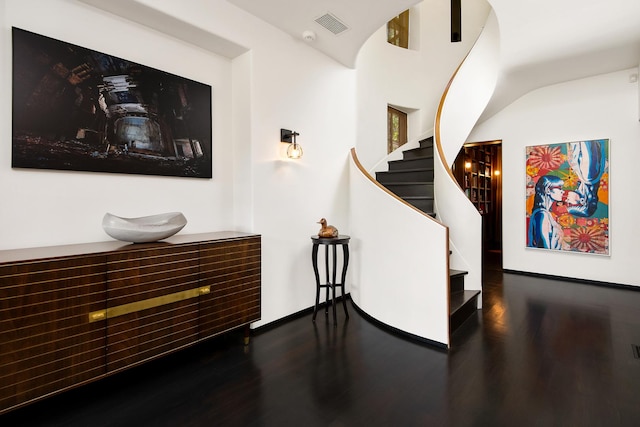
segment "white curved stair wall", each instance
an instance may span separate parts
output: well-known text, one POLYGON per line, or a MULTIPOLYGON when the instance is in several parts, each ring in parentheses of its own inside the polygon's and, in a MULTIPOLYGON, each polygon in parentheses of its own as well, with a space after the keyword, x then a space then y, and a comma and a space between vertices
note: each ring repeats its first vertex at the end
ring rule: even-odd
POLYGON ((449 335, 448 284, 449 278, 448 255, 448 231, 447 227, 401 200, 380 185, 360 166, 353 148, 350 163, 350 215, 351 251, 349 292, 354 303, 369 316, 391 327, 412 335, 449 346, 449 335))
POLYGON ((449 227, 452 251, 451 268, 468 271, 465 281, 465 289, 480 290, 482 282, 482 218, 478 212, 465 195, 451 173, 451 167, 457 155, 487 104, 495 88, 499 66, 499 37, 498 24, 493 11, 489 16, 483 31, 473 48, 454 76, 442 99, 435 124, 436 146, 434 173, 435 208, 438 218, 449 227))

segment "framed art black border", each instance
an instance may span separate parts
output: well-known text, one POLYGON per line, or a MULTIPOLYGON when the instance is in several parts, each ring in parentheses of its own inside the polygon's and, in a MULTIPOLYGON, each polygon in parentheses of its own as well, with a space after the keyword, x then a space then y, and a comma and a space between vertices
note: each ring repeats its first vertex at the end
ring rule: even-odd
POLYGON ((12 32, 13 56, 12 127, 12 167, 204 178, 212 178, 212 90, 211 86, 120 58, 13 27, 12 32))

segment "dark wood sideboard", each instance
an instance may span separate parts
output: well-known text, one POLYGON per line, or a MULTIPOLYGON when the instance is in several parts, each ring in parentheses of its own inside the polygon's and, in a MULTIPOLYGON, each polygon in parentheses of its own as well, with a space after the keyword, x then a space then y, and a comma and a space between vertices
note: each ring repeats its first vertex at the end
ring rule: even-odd
POLYGON ((96 380, 258 320, 261 314, 261 235, 233 232, 217 232, 204 234, 178 235, 156 243, 130 244, 116 241, 49 247, 0 251, 0 414, 25 405, 49 395, 96 380))

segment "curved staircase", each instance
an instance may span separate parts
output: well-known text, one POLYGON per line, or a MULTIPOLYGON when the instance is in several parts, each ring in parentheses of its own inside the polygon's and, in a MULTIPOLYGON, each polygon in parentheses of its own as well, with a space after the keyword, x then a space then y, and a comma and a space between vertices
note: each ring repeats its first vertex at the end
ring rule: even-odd
POLYGON ((433 136, 421 141, 418 148, 403 151, 403 159, 388 162, 388 171, 376 172, 376 180, 403 200, 435 218, 434 207, 434 155, 433 136))
MULTIPOLYGON (((402 199, 429 215, 435 218, 434 205, 434 143, 433 136, 420 141, 420 147, 403 151, 403 159, 388 161, 388 171, 376 172, 376 180, 386 188, 402 199)), ((449 273, 449 315, 450 333, 452 333, 469 318, 473 317, 476 313, 478 305, 479 290, 464 290, 464 277, 468 273, 464 271, 451 269, 449 273)))

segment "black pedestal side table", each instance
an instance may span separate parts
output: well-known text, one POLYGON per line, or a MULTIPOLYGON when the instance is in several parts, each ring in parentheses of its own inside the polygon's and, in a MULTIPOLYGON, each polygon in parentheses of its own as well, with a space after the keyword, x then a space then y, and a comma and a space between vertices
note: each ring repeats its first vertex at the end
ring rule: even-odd
POLYGON ((324 238, 316 236, 310 236, 313 242, 312 255, 312 260, 316 283, 316 297, 313 315, 313 321, 315 321, 318 308, 321 288, 325 288, 326 292, 326 299, 325 314, 328 316, 329 288, 332 292, 331 304, 333 309, 334 324, 337 325, 336 308, 336 288, 341 288, 342 294, 343 305, 346 317, 349 318, 346 304, 345 291, 345 282, 349 258, 349 251, 348 244, 351 236, 346 235, 340 235, 333 238, 324 238), (325 245, 325 272, 326 282, 321 284, 318 267, 318 249, 320 245, 325 245), (337 269, 337 245, 341 245, 343 250, 343 263, 340 283, 336 283, 337 269), (332 247, 332 258, 331 281, 330 278, 330 264, 329 259, 330 247, 332 247))

